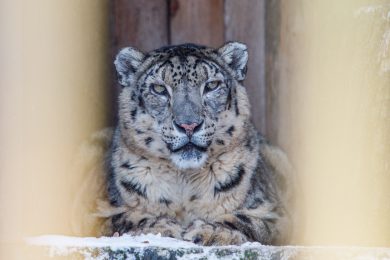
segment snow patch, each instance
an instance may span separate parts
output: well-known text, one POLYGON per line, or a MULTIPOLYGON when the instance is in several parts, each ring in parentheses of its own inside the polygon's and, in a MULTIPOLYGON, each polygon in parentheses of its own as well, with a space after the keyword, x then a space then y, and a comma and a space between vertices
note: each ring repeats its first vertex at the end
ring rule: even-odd
POLYGON ((390 19, 390 4, 383 4, 381 5, 371 5, 363 6, 355 11, 355 16, 370 15, 379 15, 381 19, 383 19, 387 25, 382 33, 382 38, 378 47, 379 51, 378 52, 378 62, 380 65, 380 72, 384 73, 390 71, 390 56, 389 52, 390 40, 390 31, 389 27, 390 19))
POLYGON ((389 8, 390 10, 390 4, 383 4, 381 5, 369 5, 363 6, 356 10, 355 12, 355 16, 360 16, 364 14, 377 14, 379 13, 384 20, 389 21, 390 21, 390 13, 389 8))
POLYGON ((35 245, 58 247, 85 247, 102 248, 109 247, 114 250, 123 248, 132 247, 146 247, 153 246, 157 247, 174 248, 188 248, 199 247, 198 245, 188 242, 167 237, 161 237, 161 234, 155 235, 151 234, 136 236, 131 236, 126 234, 118 237, 102 237, 98 238, 94 237, 75 237, 56 235, 45 235, 27 239, 28 243, 35 245))
POLYGON ((240 246, 220 246, 204 247, 188 242, 156 235, 149 234, 134 237, 129 235, 124 235, 120 237, 72 237, 56 235, 47 235, 27 239, 28 243, 34 245, 48 247, 51 256, 58 255, 71 255, 76 254, 88 260, 119 259, 176 259, 184 260, 189 259, 193 260, 200 259, 262 259, 266 260, 277 259, 283 260, 292 259, 322 259, 343 260, 354 259, 352 260, 390 259, 390 248, 358 247, 316 246, 268 246, 257 243, 246 243, 240 246))
MULTIPOLYGON (((135 259, 136 257, 142 257, 148 254, 156 255, 170 259, 233 259, 240 258, 249 254, 259 254, 255 252, 251 252, 251 250, 261 250, 261 255, 262 259, 273 259, 273 255, 282 250, 277 247, 262 245, 256 242, 249 242, 239 246, 217 246, 205 247, 189 242, 167 237, 161 237, 161 235, 148 234, 137 236, 124 235, 119 237, 102 237, 98 238, 92 237, 73 237, 57 235, 45 235, 26 239, 32 245, 48 247, 50 256, 79 254, 86 259, 135 259)), ((294 248, 286 249, 282 255, 289 256, 294 252, 294 248)), ((281 258, 285 260, 290 258, 281 258)))

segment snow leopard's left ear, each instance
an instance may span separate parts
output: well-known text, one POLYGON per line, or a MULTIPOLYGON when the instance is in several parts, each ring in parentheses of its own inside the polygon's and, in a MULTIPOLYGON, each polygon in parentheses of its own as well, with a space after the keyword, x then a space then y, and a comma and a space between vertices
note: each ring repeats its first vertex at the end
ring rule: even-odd
POLYGON ((246 45, 238 42, 229 42, 225 44, 225 45, 218 49, 218 53, 220 54, 222 58, 230 67, 233 71, 235 75, 236 80, 240 81, 244 80, 245 76, 246 76, 248 56, 247 47, 246 45))
POLYGON ((142 52, 132 47, 128 47, 121 49, 119 53, 118 53, 114 62, 118 75, 118 80, 121 85, 125 87, 130 86, 134 75, 139 67, 142 63, 145 56, 142 52))

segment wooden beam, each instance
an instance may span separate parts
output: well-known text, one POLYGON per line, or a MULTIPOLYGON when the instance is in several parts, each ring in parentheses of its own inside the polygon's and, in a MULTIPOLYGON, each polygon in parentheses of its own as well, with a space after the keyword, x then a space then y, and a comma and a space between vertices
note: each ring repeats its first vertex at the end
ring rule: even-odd
POLYGON ((264 134, 266 134, 266 117, 267 113, 266 108, 266 103, 265 68, 265 1, 263 0, 254 1, 248 0, 242 0, 238 1, 234 0, 225 0, 225 41, 239 41, 245 43, 248 47, 249 54, 248 71, 244 85, 246 86, 251 104, 252 120, 258 130, 264 134))
MULTIPOLYGON (((265 35, 266 40, 265 43, 265 70, 266 98, 266 109, 267 113, 266 124, 266 131, 268 139, 286 149, 288 145, 287 143, 283 143, 281 135, 280 126, 284 126, 282 121, 286 120, 286 115, 281 115, 280 106, 281 94, 285 98, 289 98, 285 96, 288 92, 280 90, 280 63, 279 58, 280 48, 281 30, 280 26, 281 20, 281 9, 280 11, 281 0, 267 0, 266 5, 265 26, 266 30, 265 35)), ((283 101, 288 102, 288 99, 283 101)))
POLYGON ((171 44, 177 44, 189 42, 194 43, 216 47, 219 47, 224 41, 224 29, 223 6, 223 0, 170 0, 170 26, 171 44))
POLYGON ((166 0, 155 0, 151 1, 135 0, 114 0, 110 2, 110 17, 111 47, 110 54, 108 58, 111 65, 111 70, 110 85, 112 90, 111 95, 112 104, 114 108, 110 116, 113 124, 116 120, 117 114, 117 98, 118 92, 115 69, 113 65, 113 60, 120 49, 127 46, 131 46, 139 49, 143 51, 149 51, 168 44, 168 4, 166 0))
POLYGON ((111 2, 111 27, 114 53, 119 50, 117 49, 130 45, 144 51, 149 51, 168 44, 168 33, 167 0, 161 0, 145 1, 139 0, 116 0, 111 2))

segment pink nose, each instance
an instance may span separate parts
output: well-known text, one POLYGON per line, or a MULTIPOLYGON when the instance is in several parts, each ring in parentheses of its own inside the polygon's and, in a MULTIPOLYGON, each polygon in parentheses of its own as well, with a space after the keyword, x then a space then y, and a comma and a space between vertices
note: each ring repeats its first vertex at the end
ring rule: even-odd
POLYGON ((181 124, 180 127, 184 128, 187 134, 192 134, 194 129, 197 128, 195 127, 199 125, 197 123, 193 123, 191 124, 181 124))

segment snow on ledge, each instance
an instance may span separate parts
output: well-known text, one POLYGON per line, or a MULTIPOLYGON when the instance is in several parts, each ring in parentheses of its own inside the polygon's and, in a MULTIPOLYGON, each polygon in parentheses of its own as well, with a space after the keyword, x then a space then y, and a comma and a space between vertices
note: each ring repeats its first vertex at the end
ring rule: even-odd
POLYGON ((240 246, 219 246, 203 247, 196 244, 159 235, 148 234, 134 237, 135 236, 125 235, 118 237, 102 237, 98 238, 92 237, 75 237, 56 235, 45 235, 36 237, 28 238, 27 243, 31 245, 48 247, 50 249, 49 253, 51 256, 58 255, 67 255, 78 254, 87 259, 178 259, 258 259, 259 256, 262 259, 275 259, 274 254, 278 255, 282 251, 283 258, 277 257, 276 259, 290 259, 286 256, 287 251, 291 251, 289 255, 295 251, 294 249, 288 250, 281 250, 277 247, 261 245, 260 243, 246 243, 240 246), (261 251, 261 254, 255 251, 261 251))
POLYGON ((131 247, 141 247, 141 248, 153 246, 154 247, 160 247, 177 249, 180 248, 190 248, 199 247, 198 245, 188 242, 167 237, 162 237, 158 235, 149 234, 145 235, 144 234, 137 236, 123 235, 119 237, 102 237, 98 238, 94 237, 75 237, 56 235, 45 235, 27 239, 28 243, 35 245, 47 246, 60 248, 62 247, 99 248, 104 248, 109 247, 113 250, 131 247))
POLYGON ((204 247, 188 242, 157 235, 148 234, 134 237, 129 235, 125 235, 118 237, 74 237, 55 235, 46 235, 27 239, 27 242, 32 245, 45 247, 50 249, 50 255, 69 255, 76 254, 80 255, 86 259, 95 259, 99 260, 106 259, 191 259, 279 259, 285 260, 290 259, 338 259, 342 260, 353 259, 365 260, 384 259, 390 260, 390 248, 348 247, 329 247, 317 246, 313 247, 299 246, 266 246, 259 243, 246 243, 240 246, 222 246, 204 247))

